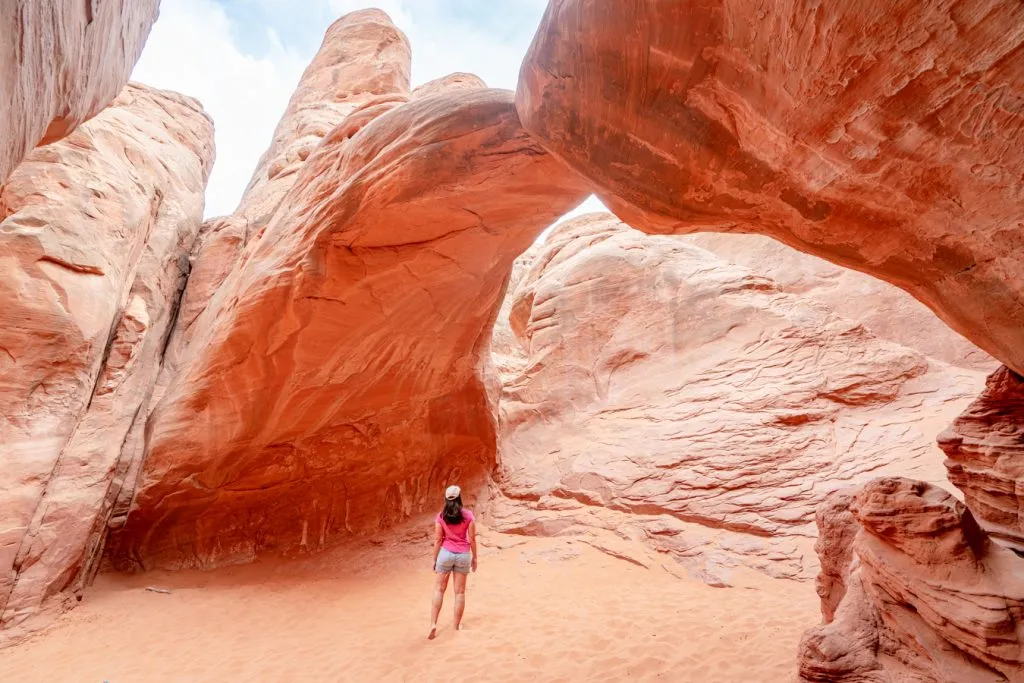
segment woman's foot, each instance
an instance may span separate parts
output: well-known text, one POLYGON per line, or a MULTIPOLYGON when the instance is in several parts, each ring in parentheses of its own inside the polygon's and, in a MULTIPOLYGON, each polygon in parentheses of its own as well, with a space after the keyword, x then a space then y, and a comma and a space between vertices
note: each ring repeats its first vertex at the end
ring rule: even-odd
POLYGON ((427 638, 431 640, 435 639, 437 631, 437 624, 432 624, 429 631, 427 638))

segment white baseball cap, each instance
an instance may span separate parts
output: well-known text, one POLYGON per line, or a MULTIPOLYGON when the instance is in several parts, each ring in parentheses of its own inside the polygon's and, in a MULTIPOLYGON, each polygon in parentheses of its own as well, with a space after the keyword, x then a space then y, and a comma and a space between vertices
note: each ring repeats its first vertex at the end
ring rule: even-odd
POLYGON ((453 500, 459 497, 461 493, 460 487, 456 485, 451 485, 446 489, 445 496, 446 500, 453 500))

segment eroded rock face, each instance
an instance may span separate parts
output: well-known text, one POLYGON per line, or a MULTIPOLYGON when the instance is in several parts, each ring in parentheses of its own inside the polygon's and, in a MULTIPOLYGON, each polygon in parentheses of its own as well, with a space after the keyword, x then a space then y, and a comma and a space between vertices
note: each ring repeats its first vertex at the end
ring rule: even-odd
MULTIPOLYGON (((624 513, 615 524, 636 526, 661 549, 674 552, 701 575, 708 563, 726 567, 741 562, 776 575, 803 576, 808 568, 797 542, 814 537, 814 509, 828 491, 886 472, 907 472, 937 480, 943 476, 932 435, 980 388, 982 375, 932 363, 916 351, 880 340, 864 328, 803 297, 779 290, 773 282, 678 238, 642 235, 607 214, 593 214, 559 225, 539 249, 511 297, 509 325, 524 350, 518 373, 506 379, 501 398, 500 483, 503 494, 534 512, 496 506, 498 528, 535 533, 563 533, 568 525, 609 526, 607 510, 624 513)), ((507 366, 515 355, 496 348, 507 366)))
POLYGON ((686 238, 724 259, 746 267, 755 273, 771 278, 781 290, 794 293, 824 304, 841 316, 862 323, 878 337, 916 350, 929 357, 972 370, 993 372, 999 364, 983 351, 948 327, 925 306, 904 291, 879 279, 848 269, 838 267, 822 259, 795 250, 773 239, 759 235, 701 233, 686 238))
POLYGON ((1024 553, 1024 379, 1004 366, 990 376, 982 393, 938 440, 947 457, 948 479, 965 493, 965 502, 988 532, 997 539, 1024 553))
POLYGON ((509 91, 478 90, 425 97, 382 113, 350 136, 349 121, 334 130, 308 160, 274 218, 198 318, 182 366, 150 420, 148 455, 127 525, 112 537, 113 557, 121 566, 203 566, 249 558, 262 549, 316 548, 338 534, 374 530, 435 502, 436 491, 453 478, 476 482, 493 466, 495 443, 492 409, 478 369, 513 261, 551 221, 587 194, 581 183, 521 130, 509 91))
POLYGON ((1024 371, 1024 155, 1018 154, 1024 143, 1024 5, 1018 2, 906 0, 813 5, 799 2, 754 3, 744 0, 694 2, 552 0, 522 68, 516 102, 525 128, 547 148, 594 182, 603 201, 626 221, 652 232, 753 232, 766 234, 798 249, 888 281, 910 292, 953 328, 1020 374, 1024 371))
POLYGON ((9 213, 0 224, 0 387, 0 441, 5 447, 0 477, 0 624, 6 637, 18 637, 46 608, 57 608, 82 586, 100 553, 106 522, 126 472, 141 454, 143 422, 171 321, 188 271, 188 256, 201 222, 204 189, 213 158, 213 126, 196 100, 130 83, 109 108, 58 143, 35 150, 7 180, 0 198, 9 213))
MULTIPOLYGON (((1015 681, 1024 679, 1024 560, 988 539, 965 506, 938 487, 901 478, 883 478, 872 481, 850 498, 848 510, 856 527, 852 559, 848 566, 848 587, 832 619, 824 608, 827 623, 806 632, 800 646, 800 674, 803 681, 823 682, 854 681, 900 682, 905 681, 972 682, 1015 681)), ((831 537, 819 546, 828 553, 844 551, 839 537, 831 537)), ((846 534, 842 524, 820 527, 823 538, 835 531, 846 534)))
MULTIPOLYGON (((44 3, 33 0, 5 0, 0 6, 0 87, 2 98, 0 113, 0 186, 35 146, 59 140, 107 106, 124 87, 158 13, 159 0, 50 0, 44 3)), ((0 220, 5 215, 0 204, 0 220)))

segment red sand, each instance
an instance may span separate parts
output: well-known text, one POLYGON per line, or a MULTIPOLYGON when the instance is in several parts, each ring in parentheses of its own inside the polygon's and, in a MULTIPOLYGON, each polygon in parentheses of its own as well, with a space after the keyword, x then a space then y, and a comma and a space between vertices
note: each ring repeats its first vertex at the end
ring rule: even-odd
POLYGON ((578 540, 509 537, 483 531, 479 573, 470 577, 464 632, 451 630, 451 593, 447 597, 437 641, 426 641, 432 581, 428 538, 420 531, 387 541, 295 560, 276 560, 210 572, 151 573, 133 576, 102 575, 80 604, 49 631, 21 645, 0 652, 0 670, 5 681, 144 683, 177 682, 294 681, 611 681, 632 680, 765 682, 793 680, 799 634, 819 619, 814 585, 745 575, 742 588, 712 588, 694 580, 678 578, 662 567, 665 558, 647 556, 651 570, 611 557, 578 540), (170 595, 147 591, 147 586, 170 589, 170 595))

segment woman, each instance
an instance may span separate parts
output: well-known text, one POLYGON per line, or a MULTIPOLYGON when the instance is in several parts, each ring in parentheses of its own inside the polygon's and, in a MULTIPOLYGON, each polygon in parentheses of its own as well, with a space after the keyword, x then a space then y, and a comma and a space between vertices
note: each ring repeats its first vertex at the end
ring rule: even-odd
POLYGON ((436 576, 432 605, 431 622, 428 639, 435 639, 437 630, 437 623, 450 576, 454 575, 455 604, 454 609, 454 625, 456 630, 460 630, 465 606, 465 590, 469 571, 477 571, 477 554, 475 520, 471 511, 463 507, 460 488, 453 484, 445 491, 445 506, 435 519, 433 565, 436 576))

